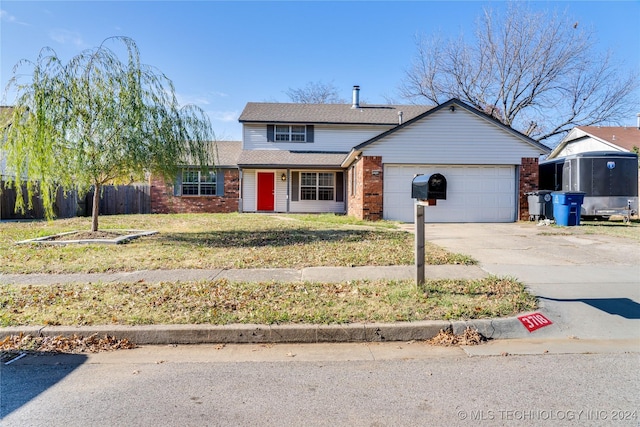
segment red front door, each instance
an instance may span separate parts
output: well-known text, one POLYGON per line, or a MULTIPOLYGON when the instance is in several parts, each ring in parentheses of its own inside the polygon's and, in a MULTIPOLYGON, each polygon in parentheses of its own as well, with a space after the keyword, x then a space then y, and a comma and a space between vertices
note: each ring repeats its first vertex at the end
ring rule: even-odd
POLYGON ((275 176, 273 172, 257 172, 257 211, 274 211, 274 180, 275 176))

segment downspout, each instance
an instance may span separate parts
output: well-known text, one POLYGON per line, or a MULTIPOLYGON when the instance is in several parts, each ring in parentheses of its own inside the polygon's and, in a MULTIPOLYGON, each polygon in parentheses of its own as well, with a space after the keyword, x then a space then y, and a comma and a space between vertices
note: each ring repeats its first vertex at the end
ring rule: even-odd
POLYGON ((516 178, 516 186, 515 195, 516 205, 514 222, 518 222, 520 219, 520 212, 521 206, 520 199, 521 183, 520 179, 521 175, 521 165, 516 165, 515 168, 516 168, 515 172, 516 178))
POLYGON ((287 177, 286 186, 286 212, 290 214, 290 169, 286 169, 286 179, 287 177))
POLYGON ((243 212, 243 169, 239 167, 239 191, 238 208, 238 212, 241 213, 243 212))

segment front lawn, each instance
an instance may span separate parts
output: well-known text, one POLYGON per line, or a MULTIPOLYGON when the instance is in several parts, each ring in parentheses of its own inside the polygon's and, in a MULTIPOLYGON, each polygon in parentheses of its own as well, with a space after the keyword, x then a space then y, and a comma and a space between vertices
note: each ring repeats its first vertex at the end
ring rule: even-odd
POLYGON ((208 324, 221 325, 237 323, 271 324, 286 323, 337 324, 353 322, 381 322, 471 319, 502 317, 536 309, 536 299, 516 280, 509 278, 488 277, 480 280, 442 280, 428 281, 418 289, 414 281, 369 281, 361 280, 332 284, 303 282, 287 283, 242 283, 223 280, 168 283, 118 283, 66 284, 47 286, 31 286, 7 285, 0 287, 0 326, 53 325, 103 325, 114 324, 129 325, 152 324, 208 324))
MULTIPOLYGON (((15 222, 0 222, 0 273, 72 273, 174 269, 297 268, 321 266, 409 265, 414 263, 414 238, 412 234, 396 230, 394 223, 358 221, 346 216, 322 215, 199 214, 182 214, 178 215, 135 215, 101 216, 100 230, 119 229, 158 230, 158 234, 137 239, 122 245, 72 245, 58 246, 30 244, 18 245, 14 242, 75 230, 90 230, 90 218, 76 218, 51 221, 15 222)), ((427 264, 475 264, 474 260, 464 255, 452 254, 427 242, 426 259, 427 264)))

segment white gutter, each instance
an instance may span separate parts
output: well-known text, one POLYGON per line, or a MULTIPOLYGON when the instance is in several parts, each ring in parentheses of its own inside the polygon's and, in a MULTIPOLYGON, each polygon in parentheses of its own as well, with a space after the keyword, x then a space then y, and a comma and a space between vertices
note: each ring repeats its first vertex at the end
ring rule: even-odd
POLYGON ((348 155, 345 159, 341 164, 342 169, 343 168, 348 168, 353 162, 357 160, 357 159, 362 153, 362 151, 352 149, 348 155))

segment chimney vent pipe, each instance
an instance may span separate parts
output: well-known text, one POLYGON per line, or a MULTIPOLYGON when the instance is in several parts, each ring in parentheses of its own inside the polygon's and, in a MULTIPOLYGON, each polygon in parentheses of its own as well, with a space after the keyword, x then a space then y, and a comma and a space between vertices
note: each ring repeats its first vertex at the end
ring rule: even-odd
POLYGON ((352 106, 351 108, 353 109, 360 108, 359 99, 359 94, 360 88, 358 85, 354 85, 353 88, 352 106))
POLYGON ((400 111, 398 113, 398 124, 401 125, 402 125, 403 121, 403 113, 404 112, 400 111))

